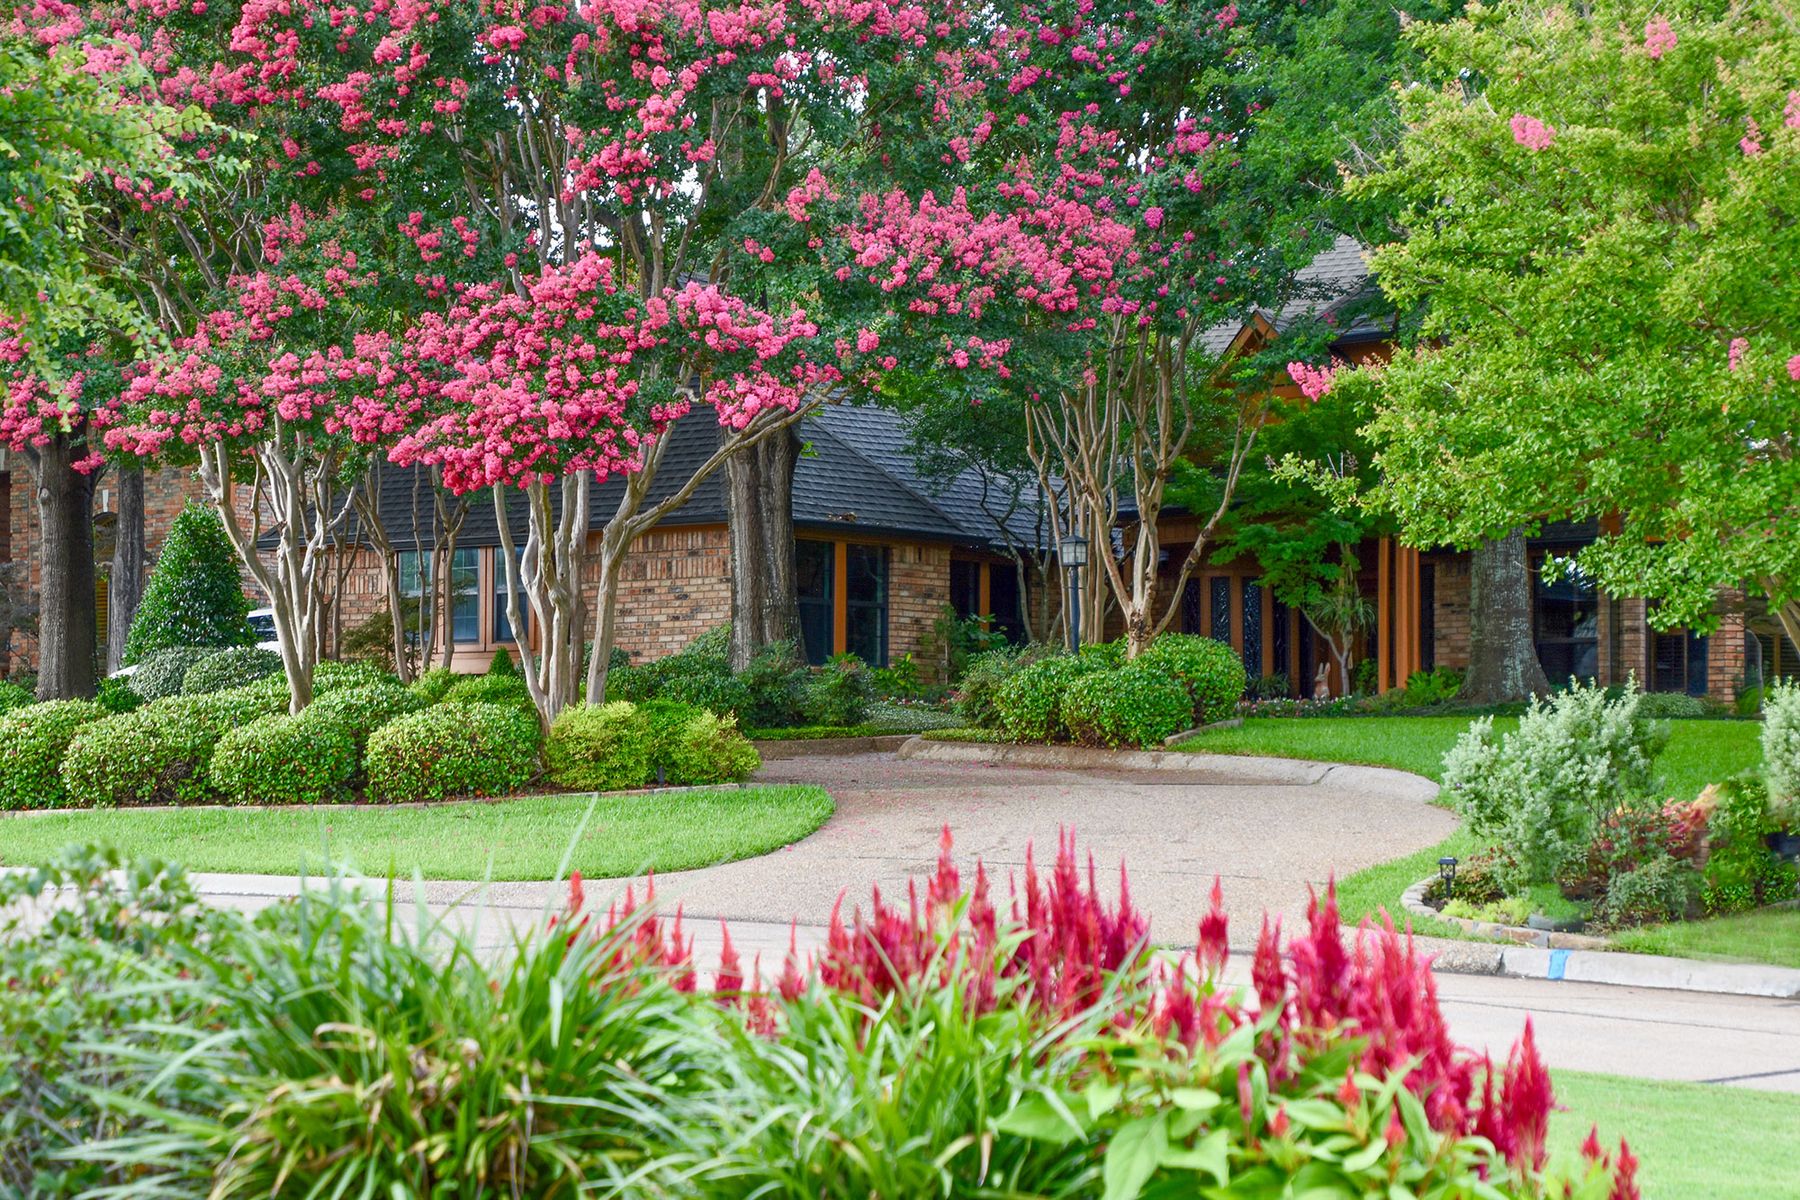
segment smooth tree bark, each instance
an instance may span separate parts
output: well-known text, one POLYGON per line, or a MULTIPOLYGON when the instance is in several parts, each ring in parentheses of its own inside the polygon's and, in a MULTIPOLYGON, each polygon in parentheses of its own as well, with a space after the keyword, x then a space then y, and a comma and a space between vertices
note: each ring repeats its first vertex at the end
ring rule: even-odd
POLYGON ((114 551, 109 582, 108 643, 106 649, 106 668, 109 673, 119 668, 132 622, 142 598, 148 570, 145 523, 144 474, 141 468, 120 467, 118 471, 117 487, 118 501, 114 551))
POLYGON ((786 641, 798 643, 800 635, 792 510, 793 479, 801 451, 799 436, 790 423, 784 430, 730 456, 724 468, 727 497, 731 594, 730 661, 734 670, 743 670, 761 648, 786 641))
POLYGON ((68 433, 57 433, 34 452, 42 549, 39 610, 39 665, 37 697, 41 700, 81 699, 93 696, 96 690, 97 622, 92 530, 93 508, 93 478, 73 466, 86 453, 81 443, 68 433))
POLYGON ((1474 549, 1471 564, 1471 642, 1469 671, 1458 696, 1460 701, 1480 705, 1505 703, 1548 694, 1552 690, 1538 659, 1532 635, 1531 608, 1531 582, 1525 535, 1517 529, 1506 536, 1483 544, 1474 549))

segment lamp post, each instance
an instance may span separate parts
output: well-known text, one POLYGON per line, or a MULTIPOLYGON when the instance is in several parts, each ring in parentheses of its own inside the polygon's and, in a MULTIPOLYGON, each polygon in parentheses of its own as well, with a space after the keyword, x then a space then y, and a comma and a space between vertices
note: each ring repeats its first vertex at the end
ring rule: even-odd
POLYGON ((1069 650, 1076 653, 1080 643, 1080 571, 1088 562, 1088 543, 1086 538, 1073 533, 1060 539, 1058 546, 1058 558, 1065 572, 1065 594, 1070 607, 1069 638, 1069 650))

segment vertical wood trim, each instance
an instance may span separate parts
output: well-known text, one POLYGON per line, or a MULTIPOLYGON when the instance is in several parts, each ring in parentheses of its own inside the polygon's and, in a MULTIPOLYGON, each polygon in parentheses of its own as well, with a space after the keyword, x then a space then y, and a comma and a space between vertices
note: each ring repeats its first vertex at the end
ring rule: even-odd
POLYGON ((1291 684, 1298 696, 1305 698, 1311 695, 1312 680, 1302 678, 1302 662, 1300 650, 1300 634, 1301 624, 1304 618, 1297 607, 1290 607, 1288 612, 1289 632, 1289 676, 1291 684))
MULTIPOLYGON (((979 564, 978 579, 978 615, 985 618, 992 614, 991 590, 991 572, 994 564, 984 561, 979 564)), ((990 624, 984 619, 984 628, 990 624)))
POLYGON ((832 543, 834 550, 833 585, 833 654, 841 654, 847 652, 847 601, 848 571, 847 542, 839 540, 832 543))
POLYGON ((1378 667, 1377 682, 1378 692, 1385 693, 1392 687, 1391 655, 1394 644, 1394 628, 1392 596, 1392 540, 1384 537, 1378 542, 1378 590, 1377 653, 1378 667))
POLYGON ((1200 597, 1199 635, 1210 638, 1212 627, 1211 615, 1212 603, 1210 580, 1206 575, 1200 575, 1198 581, 1200 597))

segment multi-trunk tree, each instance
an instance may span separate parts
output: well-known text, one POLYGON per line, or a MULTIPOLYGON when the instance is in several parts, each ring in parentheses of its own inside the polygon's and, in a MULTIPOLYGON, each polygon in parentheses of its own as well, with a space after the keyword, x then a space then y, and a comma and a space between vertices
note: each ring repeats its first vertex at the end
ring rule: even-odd
POLYGON ((1502 7, 1467 20, 1413 30, 1438 85, 1405 91, 1399 144, 1366 160, 1354 190, 1393 213, 1392 240, 1373 259, 1384 290, 1426 314, 1415 344, 1383 369, 1340 376, 1339 386, 1366 389, 1377 409, 1369 428, 1382 480, 1374 498, 1420 543, 1474 545, 1499 536, 1516 560, 1526 531, 1550 520, 1595 521, 1601 533, 1573 561, 1609 593, 1656 598, 1650 619, 1660 627, 1709 626, 1720 589, 1745 589, 1765 600, 1790 637, 1800 638, 1800 456, 1800 339, 1792 278, 1800 257, 1800 35, 1790 6, 1761 0, 1682 7, 1610 0, 1574 8, 1502 7))

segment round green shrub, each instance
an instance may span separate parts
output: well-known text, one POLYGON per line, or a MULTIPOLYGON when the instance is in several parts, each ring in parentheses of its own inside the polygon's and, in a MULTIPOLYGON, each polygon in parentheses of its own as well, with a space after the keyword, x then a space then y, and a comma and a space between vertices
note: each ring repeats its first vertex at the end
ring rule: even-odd
POLYGON ((1649 719, 1691 719, 1707 717, 1720 710, 1702 698, 1675 692, 1647 692, 1642 695, 1638 711, 1649 719))
POLYGON ((144 704, 145 700, 132 689, 128 677, 110 677, 99 681, 95 700, 112 715, 133 711, 144 704))
POLYGON ((313 681, 313 693, 316 697, 339 691, 375 685, 387 685, 400 686, 398 677, 371 663, 324 660, 315 665, 313 681))
POLYGON ((1086 745, 1116 748, 1121 746, 1144 747, 1160 746, 1166 738, 1189 727, 1192 716, 1192 697, 1185 684, 1155 666, 1133 663, 1116 669, 1091 673, 1074 680, 1063 692, 1061 715, 1074 740, 1086 745))
POLYGON ((668 782, 671 764, 667 753, 692 718, 708 710, 675 701, 653 699, 637 702, 636 706, 639 713, 648 723, 648 739, 650 757, 649 778, 655 779, 658 771, 662 771, 663 781, 668 782))
POLYGON ((446 667, 437 667, 426 672, 407 686, 428 705, 436 704, 442 701, 448 691, 461 677, 446 667))
POLYGON ((202 646, 218 648, 253 645, 254 638, 247 619, 252 606, 244 594, 237 559, 218 516, 210 509, 190 503, 175 519, 161 549, 128 634, 121 662, 127 665, 142 663, 155 651, 178 647, 202 646))
POLYGON ((667 674, 653 693, 655 698, 686 704, 715 712, 739 713, 748 710, 752 703, 749 690, 725 669, 702 665, 667 674))
POLYGON ((459 795, 498 795, 518 790, 531 780, 540 745, 539 723, 508 704, 444 703, 399 717, 371 734, 363 762, 369 798, 398 802, 436 800, 459 795))
POLYGON ((181 694, 203 694, 241 687, 282 672, 284 663, 278 654, 255 647, 237 647, 208 655, 189 667, 183 678, 181 694))
POLYGON ((552 725, 544 750, 550 778, 560 786, 581 791, 604 791, 643 786, 651 777, 651 722, 629 701, 617 701, 597 706, 582 706, 565 709, 552 725))
POLYGON ((51 701, 15 710, 0 717, 0 809, 51 808, 64 806, 68 797, 59 771, 70 740, 84 726, 109 716, 103 705, 87 701, 51 701))
MULTIPOLYGON (((852 726, 863 722, 874 694, 873 679, 866 665, 855 655, 846 653, 833 656, 807 684, 802 700, 802 716, 807 725, 852 726)), ((713 707, 711 711, 722 712, 721 708, 713 707)))
POLYGON ((1188 689, 1192 698, 1192 717, 1195 724, 1207 724, 1231 718, 1248 684, 1248 678, 1240 656, 1230 645, 1201 636, 1185 634, 1163 634, 1133 662, 1158 669, 1182 682, 1188 689))
POLYGON ((397 718, 427 707, 425 701, 416 693, 396 683, 376 683, 329 692, 315 699, 302 715, 328 718, 340 724, 352 739, 359 765, 369 736, 377 729, 397 718))
POLYGON ((1045 742, 1065 739, 1069 735, 1060 710, 1065 692, 1076 679, 1108 669, 1105 661, 1101 656, 1064 655, 1046 659, 1019 670, 1001 684, 994 696, 1001 730, 1014 741, 1045 742))
POLYGON ((204 646, 178 646, 159 649, 146 655, 129 678, 131 688, 144 700, 156 700, 180 694, 188 671, 206 659, 221 652, 221 648, 204 646))
POLYGON ((0 681, 0 716, 35 703, 35 696, 33 692, 19 684, 8 681, 0 681))
POLYGON ((481 703, 511 705, 537 721, 537 710, 531 699, 526 682, 521 675, 490 674, 486 675, 460 677, 448 688, 441 703, 477 704, 481 703))
POLYGON ((226 803, 253 805, 333 803, 344 798, 357 766, 356 745, 348 727, 335 717, 310 708, 298 716, 275 713, 229 731, 219 739, 208 767, 211 785, 226 803))
POLYGON ((959 683, 955 700, 955 712, 968 727, 990 729, 998 727, 999 719, 996 697, 1000 687, 1020 666, 1018 652, 1009 646, 977 654, 969 660, 959 683))
POLYGON ((661 749, 666 760, 665 779, 666 783, 699 785, 743 781, 761 766, 760 754, 739 729, 735 718, 700 710, 675 731, 674 739, 661 749))
POLYGON ((282 701, 252 687, 196 696, 177 696, 156 701, 130 713, 114 716, 83 727, 70 742, 61 768, 70 803, 78 807, 199 803, 215 799, 208 770, 218 741, 228 731, 281 710, 282 701))
POLYGON ((806 665, 793 642, 781 642, 765 646, 754 655, 747 667, 735 676, 747 691, 747 706, 737 712, 744 722, 754 728, 777 728, 795 725, 801 718, 801 707, 808 676, 806 665))
POLYGON ((503 647, 496 649, 490 663, 487 674, 491 676, 505 676, 520 677, 520 671, 510 652, 503 647))

